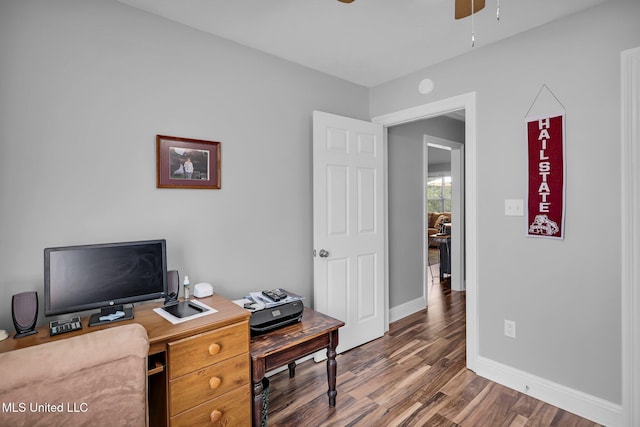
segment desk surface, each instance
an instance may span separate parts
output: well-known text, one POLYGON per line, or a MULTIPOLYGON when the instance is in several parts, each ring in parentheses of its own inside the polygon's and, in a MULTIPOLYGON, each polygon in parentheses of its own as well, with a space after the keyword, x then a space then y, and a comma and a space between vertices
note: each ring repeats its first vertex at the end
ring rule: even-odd
POLYGON ((344 326, 344 322, 338 320, 309 308, 305 307, 301 321, 296 323, 270 332, 262 335, 255 336, 251 338, 250 351, 252 359, 264 358, 270 355, 296 346, 302 342, 308 341, 316 337, 325 335, 344 326))
POLYGON ((428 236, 430 241, 437 243, 444 244, 449 243, 451 240, 451 235, 449 234, 440 235, 438 234, 433 234, 428 236))
POLYGON ((107 328, 133 323, 138 323, 143 325, 147 331, 150 344, 149 354, 153 354, 164 350, 165 343, 170 339, 175 340, 209 330, 212 323, 216 323, 218 328, 250 317, 250 313, 220 295, 209 296, 198 300, 219 311, 214 313, 174 325, 153 311, 154 308, 160 307, 164 304, 158 300, 135 304, 134 313, 134 319, 89 327, 88 324, 89 316, 81 318, 83 329, 51 337, 48 323, 37 328, 38 333, 33 335, 16 339, 13 338, 14 333, 7 339, 0 343, 0 353, 67 338, 107 328))

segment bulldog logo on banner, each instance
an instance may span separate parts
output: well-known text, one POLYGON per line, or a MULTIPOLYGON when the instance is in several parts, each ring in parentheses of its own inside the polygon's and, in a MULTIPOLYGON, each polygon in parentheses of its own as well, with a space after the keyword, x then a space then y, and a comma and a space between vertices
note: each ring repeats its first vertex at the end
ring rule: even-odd
POLYGON ((528 235, 540 237, 564 238, 564 205, 565 201, 564 158, 564 131, 565 115, 561 114, 556 116, 545 116, 534 118, 527 118, 528 162, 529 173, 528 194, 528 235))

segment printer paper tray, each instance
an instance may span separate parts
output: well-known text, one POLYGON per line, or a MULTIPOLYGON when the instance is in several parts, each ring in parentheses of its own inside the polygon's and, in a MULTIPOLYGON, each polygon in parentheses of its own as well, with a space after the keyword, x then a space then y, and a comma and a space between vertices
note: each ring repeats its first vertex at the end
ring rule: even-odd
POLYGON ((273 330, 299 322, 302 317, 301 313, 300 316, 288 319, 281 319, 275 320, 266 324, 263 324, 259 326, 253 325, 250 326, 251 334, 254 335, 258 335, 264 333, 269 332, 273 330))

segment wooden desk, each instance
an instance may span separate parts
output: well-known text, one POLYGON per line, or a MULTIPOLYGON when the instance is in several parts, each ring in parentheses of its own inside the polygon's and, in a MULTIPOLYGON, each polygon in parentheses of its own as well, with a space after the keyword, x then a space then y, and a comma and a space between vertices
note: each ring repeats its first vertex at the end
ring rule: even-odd
POLYGON ((138 323, 146 328, 150 344, 148 380, 150 426, 177 425, 199 425, 208 420, 213 409, 220 410, 229 425, 250 426, 251 400, 248 351, 249 347, 249 312, 220 295, 198 299, 219 312, 173 325, 152 310, 163 305, 157 301, 135 304, 134 319, 110 324, 88 327, 89 316, 81 318, 84 329, 51 337, 49 333, 48 324, 38 328, 38 333, 27 337, 16 339, 10 338, 0 343, 0 353, 67 338, 129 323, 138 323), (205 372, 216 371, 215 375, 232 377, 231 383, 238 385, 235 389, 221 387, 216 390, 210 390, 208 378, 205 385, 194 383, 205 372), (214 355, 210 349, 211 343, 219 343, 220 350, 214 355), (185 387, 189 388, 189 393, 182 392, 185 387))
POLYGON ((253 427, 262 426, 263 390, 262 380, 268 371, 288 364, 290 377, 295 376, 295 361, 324 348, 327 348, 327 365, 329 406, 335 406, 336 394, 336 379, 337 363, 335 359, 338 342, 338 330, 345 323, 306 307, 305 307, 301 322, 260 335, 251 338, 250 347, 253 389, 253 427))

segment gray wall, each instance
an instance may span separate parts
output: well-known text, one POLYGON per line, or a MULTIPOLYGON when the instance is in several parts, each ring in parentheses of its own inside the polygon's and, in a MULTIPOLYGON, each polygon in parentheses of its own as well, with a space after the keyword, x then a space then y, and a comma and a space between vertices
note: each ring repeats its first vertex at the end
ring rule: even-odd
POLYGON ((108 0, 0 1, 0 286, 5 296, 0 303, 0 328, 10 329, 10 295, 27 289, 42 291, 42 249, 48 246, 165 237, 169 245, 169 266, 189 274, 193 281, 210 280, 218 292, 231 298, 260 287, 284 286, 311 298, 312 267, 311 186, 311 111, 317 109, 364 119, 472 91, 477 93, 479 297, 479 339, 480 355, 619 404, 621 400, 620 275, 620 230, 614 225, 605 233, 596 233, 610 217, 616 225, 621 195, 615 184, 620 168, 620 51, 640 45, 640 2, 615 1, 483 48, 478 28, 476 47, 471 53, 368 90, 233 44, 108 0), (524 116, 542 83, 546 83, 567 108, 567 208, 565 241, 525 238, 525 219, 503 216, 504 198, 526 198, 524 116), (222 141, 222 191, 155 189, 155 134, 163 134, 222 141), (427 77, 435 80, 436 90, 425 97, 416 93, 417 82, 427 77), (517 321, 518 338, 514 341, 502 335, 503 318, 517 321))
MULTIPOLYGON (((478 278, 477 296, 479 303, 479 351, 482 356, 583 392, 621 404, 621 299, 619 210, 622 198, 618 187, 620 164, 620 52, 640 45, 640 1, 611 1, 601 6, 538 28, 496 44, 476 47, 471 53, 377 87, 371 90, 371 115, 375 116, 473 91, 477 94, 478 278), (504 198, 526 198, 526 144, 524 138, 524 117, 543 83, 550 88, 566 108, 566 157, 567 161, 566 198, 566 236, 563 241, 527 238, 525 217, 504 217, 504 198), (435 91, 427 96, 420 96, 416 90, 419 81, 428 77, 435 81, 435 91), (517 340, 503 336, 503 319, 517 321, 517 340), (606 233, 598 232, 599 226, 608 224, 606 233)), ((482 29, 477 29, 477 39, 481 40, 482 29)))
POLYGON ((111 0, 1 1, 0 8, 0 284, 4 297, 0 301, 0 329, 14 330, 10 318, 10 295, 27 290, 37 290, 43 301, 43 248, 52 246, 158 238, 167 238, 169 267, 189 275, 192 282, 211 281, 216 291, 232 299, 252 290, 282 286, 307 297, 306 304, 312 304, 311 113, 315 109, 362 119, 368 118, 368 90, 134 9, 111 0), (156 189, 155 134, 222 141, 222 190, 156 189))
POLYGON ((464 123, 447 117, 438 117, 431 119, 395 126, 388 129, 388 182, 389 204, 388 218, 389 226, 389 307, 393 308, 424 296, 424 263, 423 256, 424 234, 420 232, 423 228, 423 139, 424 134, 464 143, 464 123))

